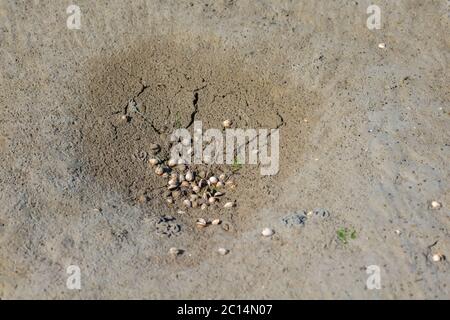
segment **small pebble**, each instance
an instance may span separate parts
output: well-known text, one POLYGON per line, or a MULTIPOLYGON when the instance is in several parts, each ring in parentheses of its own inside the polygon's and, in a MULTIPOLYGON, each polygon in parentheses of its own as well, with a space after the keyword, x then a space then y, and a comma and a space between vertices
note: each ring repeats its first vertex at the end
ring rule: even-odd
POLYGON ((228 119, 226 120, 224 120, 223 123, 222 122, 224 128, 228 128, 231 127, 232 123, 232 121, 228 119))
POLYGON ((444 260, 444 256, 442 254, 436 253, 437 254, 433 254, 432 259, 434 262, 438 262, 442 260, 444 260))
POLYGON ((229 253, 229 250, 224 248, 220 248, 219 247, 218 252, 220 255, 225 255, 229 253))
POLYGON ((174 256, 176 256, 180 254, 181 254, 182 251, 179 249, 175 247, 171 247, 169 250, 169 253, 174 256))
POLYGON ((386 44, 384 43, 380 43, 378 46, 379 48, 384 49, 386 48, 386 44))
POLYGON ((224 204, 224 208, 232 208, 234 206, 234 202, 228 202, 224 204))
POLYGON ((220 219, 216 219, 212 220, 211 224, 212 222, 212 225, 218 225, 222 222, 221 221, 220 219))
POLYGON ((440 202, 436 201, 431 201, 431 208, 435 209, 439 209, 443 206, 442 205, 440 202))
POLYGON ((269 237, 273 235, 274 233, 274 231, 272 229, 268 228, 264 228, 262 231, 262 235, 266 237, 269 237))

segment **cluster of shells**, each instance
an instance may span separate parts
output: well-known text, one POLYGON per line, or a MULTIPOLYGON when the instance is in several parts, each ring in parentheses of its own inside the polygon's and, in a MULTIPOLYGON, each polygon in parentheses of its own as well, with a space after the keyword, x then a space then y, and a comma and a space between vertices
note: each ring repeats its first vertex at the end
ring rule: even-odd
MULTIPOLYGON (((181 159, 169 159, 164 161, 155 157, 148 160, 149 164, 154 170, 155 174, 167 180, 167 190, 165 193, 165 198, 168 204, 177 204, 182 207, 187 208, 200 208, 204 210, 211 206, 222 206, 225 208, 231 208, 235 206, 235 202, 229 202, 221 203, 221 199, 225 194, 226 190, 235 189, 234 181, 227 174, 223 173, 216 175, 208 170, 195 170, 193 166, 188 165, 181 159)), ((151 147, 154 152, 159 152, 159 145, 153 144, 151 147)))

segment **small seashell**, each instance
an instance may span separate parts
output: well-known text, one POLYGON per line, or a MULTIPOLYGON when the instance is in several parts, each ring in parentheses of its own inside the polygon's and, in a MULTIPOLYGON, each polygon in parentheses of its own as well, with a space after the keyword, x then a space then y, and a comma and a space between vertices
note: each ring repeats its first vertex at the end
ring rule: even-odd
POLYGON ((198 228, 202 228, 206 227, 207 223, 205 219, 201 218, 199 218, 198 220, 197 218, 196 225, 198 228))
POLYGON ((232 121, 228 119, 226 120, 224 120, 223 123, 222 122, 224 128, 228 128, 231 127, 232 123, 232 121))
POLYGON ((195 200, 193 200, 192 203, 192 208, 197 208, 198 206, 198 202, 195 200))
POLYGON ((185 176, 185 179, 188 181, 192 181, 194 178, 194 174, 190 171, 188 171, 185 176))
POLYGON ((198 193, 200 191, 200 187, 196 186, 193 186, 192 189, 193 192, 198 193))
POLYGON ((226 176, 225 174, 221 174, 219 177, 219 180, 223 182, 224 180, 225 182, 226 176))
POLYGON ((178 178, 180 182, 184 181, 185 180, 185 176, 183 174, 179 174, 179 177, 178 178))
POLYGON ((442 260, 445 260, 445 256, 439 253, 434 254, 432 255, 432 259, 434 262, 438 262, 442 260))
POLYGON ((168 181, 168 185, 178 185, 178 182, 176 178, 174 178, 176 179, 172 178, 168 181))
POLYGON ((159 166, 155 169, 155 173, 158 175, 163 175, 164 171, 165 170, 161 167, 159 166))
POLYGON ((191 207, 191 201, 187 199, 183 201, 183 205, 187 207, 191 207))
POLYGON ((216 219, 212 220, 211 224, 212 222, 212 225, 218 225, 222 222, 221 221, 220 219, 216 219))
POLYGON ((398 236, 399 235, 401 234, 401 230, 397 229, 396 228, 395 232, 398 236))
POLYGON ((181 158, 179 159, 178 160, 177 164, 180 165, 186 165, 186 160, 181 158))
POLYGON ((172 158, 168 160, 167 164, 169 167, 173 167, 177 165, 177 160, 172 158))
POLYGON ((224 248, 219 248, 217 252, 221 255, 225 255, 229 253, 229 250, 224 248))
POLYGON ((166 201, 167 203, 171 204, 175 203, 174 202, 173 198, 167 198, 166 201))
POLYGON ((235 203, 234 205, 234 202, 228 202, 224 204, 224 208, 230 208, 234 207, 235 203))
POLYGON ((378 47, 382 49, 386 48, 386 44, 384 43, 380 43, 379 42, 378 47))
POLYGON ((443 206, 442 205, 440 202, 436 201, 431 201, 431 203, 430 204, 432 209, 439 209, 443 206))
POLYGON ((148 160, 148 163, 153 166, 159 164, 159 160, 155 158, 152 158, 148 160))
POLYGON ((262 231, 262 235, 266 237, 269 237, 273 235, 274 233, 274 231, 272 229, 268 228, 264 228, 262 231))
POLYGON ((211 196, 208 200, 209 203, 212 204, 216 202, 216 198, 212 197, 211 196))
POLYGON ((215 197, 223 196, 225 194, 221 192, 215 192, 214 194, 214 198, 215 197))
POLYGON ((176 190, 178 187, 178 185, 169 185, 168 188, 168 190, 173 191, 171 190, 176 190))
POLYGON ((216 187, 220 188, 224 186, 224 183, 222 181, 218 181, 216 185, 216 187))
POLYGON ((182 250, 179 249, 174 247, 171 247, 169 250, 169 254, 174 255, 172 256, 176 256, 182 253, 182 250))
POLYGON ((170 174, 171 179, 178 179, 178 174, 175 172, 174 172, 170 174))
POLYGON ((178 210, 177 213, 180 214, 185 214, 186 212, 182 210, 178 210))
POLYGON ((181 186, 185 187, 189 187, 190 186, 189 182, 185 181, 182 181, 181 186))
POLYGON ((213 176, 209 178, 209 182, 212 184, 216 184, 218 181, 218 179, 214 176, 213 176))
POLYGON ((208 206, 206 203, 203 203, 201 206, 201 210, 206 210, 208 206))

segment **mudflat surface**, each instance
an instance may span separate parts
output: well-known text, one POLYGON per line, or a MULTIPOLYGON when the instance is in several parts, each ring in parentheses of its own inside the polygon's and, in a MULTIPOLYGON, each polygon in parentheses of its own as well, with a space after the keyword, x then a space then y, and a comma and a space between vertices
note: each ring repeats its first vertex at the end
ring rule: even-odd
POLYGON ((449 260, 432 261, 433 254, 450 257, 449 118, 449 16, 448 1, 380 1, 382 29, 370 31, 366 26, 368 1, 192 1, 77 1, 81 11, 81 30, 69 30, 66 25, 66 4, 49 1, 0 1, 0 64, 0 298, 24 298, 188 298, 287 298, 339 299, 450 298, 449 260), (280 171, 275 176, 262 176, 257 166, 243 165, 232 174, 237 186, 225 195, 237 205, 231 210, 211 206, 205 212, 193 207, 178 214, 179 206, 166 204, 164 192, 165 184, 147 165, 150 143, 160 143, 163 154, 168 152, 170 132, 179 127, 191 129, 192 120, 201 120, 205 128, 220 128, 224 119, 232 119, 236 128, 280 128, 280 171), (69 290, 66 286, 68 265, 80 266, 82 290, 69 290), (379 266, 381 289, 367 289, 367 266, 379 266), (195 227, 196 218, 221 219, 223 224, 200 229, 195 227), (276 232, 272 237, 261 237, 261 230, 268 226, 276 232), (168 253, 171 246, 184 250, 177 258, 168 253), (130 99, 136 102, 138 112, 127 109, 130 99), (230 251, 224 257, 216 252, 222 246, 230 251), (438 201, 442 207, 433 210, 430 201, 438 201))

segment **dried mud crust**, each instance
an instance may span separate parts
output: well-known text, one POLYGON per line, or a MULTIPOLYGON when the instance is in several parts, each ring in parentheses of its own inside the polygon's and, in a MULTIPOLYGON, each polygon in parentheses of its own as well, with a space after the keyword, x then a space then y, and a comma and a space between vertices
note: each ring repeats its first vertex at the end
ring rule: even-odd
MULTIPOLYGON (((253 165, 244 165, 235 173, 236 191, 230 196, 239 205, 234 211, 253 211, 258 207, 276 199, 282 190, 276 186, 287 177, 292 169, 301 165, 303 151, 308 147, 306 142, 316 120, 320 101, 316 95, 301 88, 293 88, 283 76, 262 68, 257 65, 247 65, 245 57, 235 50, 213 47, 203 42, 195 46, 156 39, 119 51, 105 54, 87 62, 85 91, 81 100, 86 104, 74 113, 81 121, 80 129, 81 144, 79 157, 84 167, 85 178, 108 190, 116 192, 129 202, 147 206, 153 211, 177 216, 175 208, 168 208, 164 198, 166 182, 155 174, 146 161, 151 153, 150 144, 156 143, 162 146, 160 156, 167 157, 170 149, 170 135, 176 128, 192 128, 193 121, 199 120, 203 121, 203 130, 210 128, 221 128, 223 119, 232 119, 235 128, 280 128, 280 172, 275 176, 265 177, 260 175, 259 168, 253 165)), ((189 215, 200 210, 191 208, 189 215)), ((222 166, 221 171, 227 170, 222 166)))

